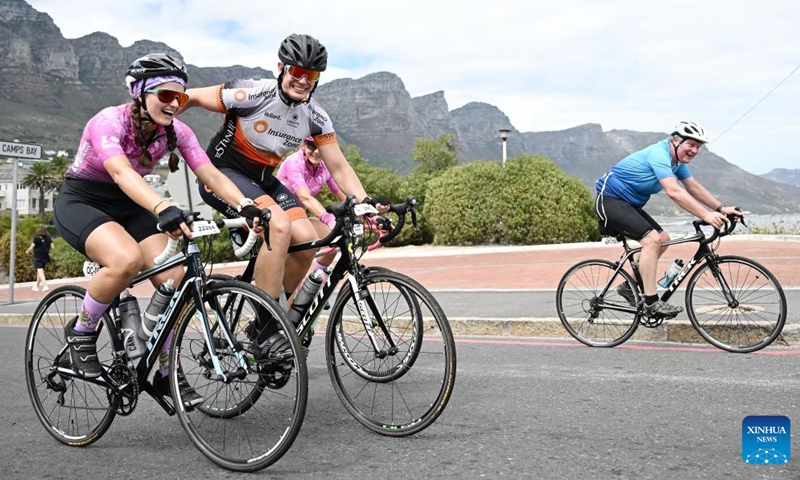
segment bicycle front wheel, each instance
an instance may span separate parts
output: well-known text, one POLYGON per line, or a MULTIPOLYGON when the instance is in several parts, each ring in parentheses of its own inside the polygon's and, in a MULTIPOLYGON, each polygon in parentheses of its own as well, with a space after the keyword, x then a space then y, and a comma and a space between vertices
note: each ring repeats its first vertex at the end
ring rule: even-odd
POLYGON ((343 286, 331 311, 326 332, 326 356, 329 374, 337 394, 345 407, 357 420, 372 431, 389 436, 408 436, 424 430, 440 416, 452 395, 456 374, 456 350, 452 332, 444 312, 430 293, 416 281, 404 275, 384 269, 368 271, 358 282, 363 286, 355 293, 350 282, 343 286))
POLYGON ((689 281, 686 292, 687 313, 693 326, 704 339, 718 348, 735 353, 747 353, 759 350, 771 344, 780 334, 786 321, 787 307, 785 295, 778 281, 765 267, 750 259, 736 256, 720 256, 711 264, 705 262, 689 281))
POLYGON ((634 306, 639 303, 640 295, 633 279, 629 273, 621 269, 617 273, 615 264, 606 260, 595 259, 581 262, 570 268, 559 282, 556 294, 556 306, 562 324, 570 335, 583 344, 594 347, 614 347, 628 340, 635 332, 638 326, 640 315, 634 306), (617 288, 627 281, 634 295, 634 302, 630 303, 618 293, 617 288))
MULTIPOLYGON (((73 446, 87 446, 98 440, 109 428, 116 415, 108 399, 105 386, 98 381, 103 379, 85 380, 73 372, 70 358, 64 335, 65 325, 79 313, 85 294, 85 289, 77 286, 62 286, 51 291, 40 303, 34 313, 28 331, 25 346, 25 368, 27 388, 36 415, 49 434, 62 443, 73 446)), ((107 328, 101 328, 97 344, 98 359, 107 371, 113 360, 113 349, 107 328)))
POLYGON ((245 282, 220 280, 207 285, 203 307, 209 318, 210 339, 206 339, 206 326, 195 302, 191 300, 180 315, 170 356, 170 383, 179 420, 192 441, 207 458, 229 470, 251 472, 265 468, 279 459, 288 451, 299 432, 307 406, 308 380, 304 354, 293 327, 276 303, 261 290, 245 282), (254 339, 249 339, 245 326, 254 319, 288 339, 292 354, 288 360, 276 361, 261 358, 254 339), (198 408, 191 410, 184 407, 178 385, 180 372, 204 400, 198 408), (222 322, 230 326, 235 325, 233 345, 229 344, 222 322), (210 353, 208 343, 215 345, 216 357, 210 353), (217 366, 222 370, 226 378, 217 377, 217 366))

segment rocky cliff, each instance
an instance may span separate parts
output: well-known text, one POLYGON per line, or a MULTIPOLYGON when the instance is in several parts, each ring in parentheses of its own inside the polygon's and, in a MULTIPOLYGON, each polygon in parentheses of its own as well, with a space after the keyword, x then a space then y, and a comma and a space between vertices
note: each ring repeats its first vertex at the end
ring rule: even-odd
MULTIPOLYGON (((509 158, 525 153, 538 153, 549 157, 566 172, 580 179, 589 188, 606 169, 629 153, 665 137, 664 133, 638 132, 625 130, 603 131, 599 124, 588 124, 561 131, 543 132, 521 132, 515 129, 506 115, 493 105, 475 101, 450 111, 443 90, 412 99, 399 76, 389 72, 377 72, 358 79, 340 79, 321 84, 314 95, 331 117, 342 143, 356 145, 369 162, 404 174, 410 170, 415 139, 452 134, 456 140, 460 162, 468 162, 480 159, 500 160, 502 152, 498 129, 512 128, 507 145, 509 158)), ((85 122, 101 108, 127 101, 123 80, 125 68, 134 59, 146 53, 160 50, 182 58, 181 54, 163 43, 145 39, 123 48, 111 34, 98 32, 76 39, 66 39, 48 15, 35 10, 23 0, 0 0, 0 57, 5 60, 0 76, 3 87, 0 102, 3 120, 0 124, 0 140, 22 139, 28 143, 40 143, 48 149, 72 151, 76 146, 85 122)), ((782 183, 747 173, 706 149, 693 162, 692 171, 712 192, 728 204, 739 204, 754 212, 800 212, 800 188, 782 183)), ((217 85, 231 78, 274 78, 272 71, 239 66, 206 68, 189 65, 190 86, 217 85)), ((193 127, 202 144, 206 144, 223 121, 221 115, 193 109, 180 117, 193 127)), ((673 212, 676 207, 663 197, 652 204, 660 212, 673 212)))
POLYGON ((778 169, 774 169, 768 173, 761 176, 764 178, 778 182, 783 183, 797 187, 800 187, 800 169, 784 169, 780 168, 778 169))

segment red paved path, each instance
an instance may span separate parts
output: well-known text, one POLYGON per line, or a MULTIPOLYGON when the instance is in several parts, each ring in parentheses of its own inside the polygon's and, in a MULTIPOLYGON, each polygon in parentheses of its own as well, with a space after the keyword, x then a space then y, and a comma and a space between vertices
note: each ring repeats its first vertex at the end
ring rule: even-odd
MULTIPOLYGON (((620 245, 596 245, 587 246, 566 245, 549 247, 530 247, 534 250, 512 251, 499 247, 494 249, 485 247, 467 248, 406 247, 395 249, 383 248, 367 254, 363 263, 370 265, 381 265, 408 274, 430 289, 554 289, 567 268, 580 260, 594 258, 617 259, 622 251, 620 245), (488 250, 500 250, 490 253, 480 253, 488 250)), ((749 257, 766 266, 778 279, 784 287, 800 287, 800 242, 741 239, 734 237, 724 241, 718 250, 719 254, 741 255, 749 257)), ((696 249, 695 244, 685 244, 671 247, 659 265, 660 272, 666 269, 669 263, 676 258, 688 259, 696 249)), ((15 285, 14 298, 15 302, 41 298, 44 293, 31 291, 32 282, 15 285)), ((225 268, 215 267, 215 272, 238 274, 243 268, 242 263, 225 268)), ((152 292, 152 285, 139 285, 133 292, 138 296, 149 296, 152 292)), ((86 285, 86 278, 51 281, 51 287, 65 283, 86 285)), ((7 286, 0 286, 0 302, 9 300, 7 286)))
MULTIPOLYGON (((430 289, 446 288, 463 289, 520 289, 555 288, 566 270, 580 260, 595 258, 617 260, 623 251, 620 245, 605 245, 582 248, 568 248, 533 251, 427 257, 385 258, 370 260, 365 259, 364 263, 384 266, 408 274, 430 289)), ((773 273, 784 287, 800 287, 800 242, 788 242, 745 240, 734 240, 725 241, 716 252, 721 255, 739 255, 746 256, 762 264, 773 273)), ((674 259, 681 258, 685 261, 693 255, 697 248, 695 243, 672 246, 659 263, 659 272, 665 270, 674 259)))

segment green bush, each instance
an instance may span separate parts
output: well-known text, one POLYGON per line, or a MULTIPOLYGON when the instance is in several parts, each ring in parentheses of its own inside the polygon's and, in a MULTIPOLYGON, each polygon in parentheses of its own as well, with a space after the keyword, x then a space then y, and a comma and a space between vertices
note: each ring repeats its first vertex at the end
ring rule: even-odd
POLYGON ((448 245, 477 245, 498 243, 502 241, 501 219, 499 213, 504 210, 498 203, 498 194, 501 186, 502 168, 497 162, 480 161, 451 168, 440 176, 430 181, 426 190, 423 214, 434 232, 434 243, 448 245))
POLYGON ((593 201, 588 191, 578 179, 567 175, 549 159, 543 156, 523 155, 508 162, 502 172, 499 204, 508 208, 499 214, 502 218, 504 238, 502 243, 513 244, 545 244, 566 243, 600 239, 596 219, 592 211, 593 201))
POLYGON ((550 160, 541 156, 523 155, 507 162, 505 168, 493 161, 480 161, 451 169, 429 183, 424 212, 434 231, 434 243, 449 245, 512 244, 547 244, 599 240, 590 195, 580 181, 565 174, 550 160))
MULTIPOLYGON (((55 246, 53 251, 51 251, 51 261, 47 267, 53 266, 52 278, 70 278, 83 276, 83 265, 87 258, 69 245, 63 238, 56 238, 54 241, 55 246)), ((46 268, 45 272, 48 280, 51 276, 46 268)))

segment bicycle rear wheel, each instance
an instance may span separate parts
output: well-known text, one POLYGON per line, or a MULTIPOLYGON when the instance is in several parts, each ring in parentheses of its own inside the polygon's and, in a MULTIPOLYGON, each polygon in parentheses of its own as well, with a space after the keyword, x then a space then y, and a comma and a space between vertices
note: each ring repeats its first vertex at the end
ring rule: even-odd
POLYGON ((361 280, 364 286, 355 296, 350 283, 344 284, 331 311, 326 332, 326 357, 330 376, 337 394, 345 407, 357 420, 372 431, 389 436, 406 436, 420 432, 432 424, 442 413, 452 395, 456 374, 456 352, 454 339, 446 316, 432 295, 418 283, 405 275, 383 269, 369 271, 361 280), (369 314, 368 324, 375 340, 373 344, 362 319, 364 310, 369 314), (358 309, 357 298, 364 298, 365 310, 358 309))
MULTIPOLYGON (((79 313, 86 289, 76 286, 62 286, 53 290, 40 302, 33 315, 28 331, 25 346, 25 368, 27 389, 36 415, 49 434, 62 443, 73 446, 87 446, 98 440, 109 428, 116 415, 108 399, 105 386, 101 384, 102 378, 85 380, 77 376, 73 371, 64 336, 64 326, 79 313)), ((109 368, 113 359, 113 349, 107 328, 101 328, 97 346, 98 358, 105 368, 109 368)))
POLYGON ((736 256, 718 256, 714 264, 704 263, 689 281, 686 292, 687 313, 692 324, 701 336, 712 345, 727 351, 737 353, 747 353, 759 350, 771 344, 780 334, 786 321, 787 307, 785 295, 778 281, 765 267, 750 259, 736 256), (722 284, 726 284, 733 298, 727 299, 722 284))
POLYGON ((627 281, 631 287, 635 297, 634 305, 639 303, 640 295, 630 274, 624 270, 616 271, 617 265, 607 260, 594 259, 580 262, 569 269, 560 280, 556 294, 556 303, 558 314, 562 324, 570 335, 583 344, 594 347, 614 347, 628 340, 635 332, 639 323, 639 313, 630 311, 633 307, 617 291, 617 287, 627 281))
POLYGON ((192 441, 207 458, 229 470, 251 472, 265 468, 281 458, 291 446, 301 427, 307 403, 308 381, 305 360, 300 343, 292 326, 275 302, 257 287, 238 281, 216 281, 207 285, 203 307, 208 315, 218 362, 228 377, 227 381, 218 378, 205 338, 205 328, 194 301, 189 302, 181 314, 175 333, 175 342, 170 354, 170 383, 179 420, 192 441), (274 328, 288 339, 293 357, 281 362, 260 361, 241 327, 234 330, 236 337, 233 347, 228 343, 220 323, 242 326, 258 315, 260 323, 272 323, 274 328), (188 382, 204 399, 204 403, 195 410, 184 408, 178 387, 178 370, 183 371, 188 382), (238 308, 229 308, 234 303, 238 308))

